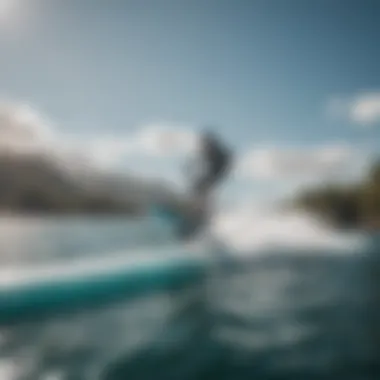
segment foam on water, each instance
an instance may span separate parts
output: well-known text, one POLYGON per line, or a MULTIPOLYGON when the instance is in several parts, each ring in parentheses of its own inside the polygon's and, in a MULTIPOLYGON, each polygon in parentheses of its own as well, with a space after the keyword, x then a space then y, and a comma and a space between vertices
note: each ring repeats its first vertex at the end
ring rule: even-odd
POLYGON ((218 214, 214 221, 213 230, 217 237, 239 254, 246 253, 255 254, 272 249, 286 251, 290 249, 299 251, 304 250, 309 252, 317 250, 327 250, 332 253, 343 252, 356 252, 365 245, 367 241, 364 234, 343 232, 333 229, 309 214, 293 211, 283 212, 276 210, 254 208, 244 208, 218 214))
POLYGON ((3 380, 14 380, 18 378, 19 376, 19 371, 15 362, 11 359, 1 359, 0 362, 0 379, 3 380))

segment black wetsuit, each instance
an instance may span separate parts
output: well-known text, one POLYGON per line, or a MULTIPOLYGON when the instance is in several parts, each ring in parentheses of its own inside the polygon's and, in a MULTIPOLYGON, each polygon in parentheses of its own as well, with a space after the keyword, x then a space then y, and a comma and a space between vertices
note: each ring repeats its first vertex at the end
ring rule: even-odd
POLYGON ((225 173, 229 168, 231 159, 231 155, 230 151, 212 136, 205 136, 202 142, 202 160, 206 166, 207 170, 196 182, 194 188, 194 192, 198 194, 203 194, 209 191, 222 179, 225 173))
POLYGON ((201 151, 202 156, 201 160, 206 167, 205 171, 195 182, 193 186, 193 195, 196 202, 202 200, 204 202, 204 207, 189 218, 185 219, 179 228, 179 233, 182 238, 189 238, 195 234, 208 222, 209 214, 207 198, 210 192, 223 178, 231 163, 231 152, 212 136, 208 135, 203 137, 201 151))

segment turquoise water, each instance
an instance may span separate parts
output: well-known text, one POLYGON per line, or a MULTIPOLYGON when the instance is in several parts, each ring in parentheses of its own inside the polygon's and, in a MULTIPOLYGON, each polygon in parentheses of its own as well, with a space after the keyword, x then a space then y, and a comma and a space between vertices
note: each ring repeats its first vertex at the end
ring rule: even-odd
MULTIPOLYGON (((278 247, 269 254, 246 255, 229 268, 214 269, 201 281, 169 291, 159 291, 131 301, 120 300, 67 314, 27 321, 12 325, 3 325, 0 329, 0 379, 110 379, 229 379, 374 379, 380 376, 377 345, 379 334, 379 294, 380 274, 378 258, 380 247, 380 238, 372 236, 362 251, 336 254, 333 250, 282 250, 278 247)), ((132 257, 142 244, 153 249, 164 242, 164 233, 151 230, 144 222, 134 223, 120 219, 91 221, 80 219, 68 220, 62 221, 40 221, 7 227, 1 239, 2 265, 20 266, 49 261, 58 263, 82 256, 91 257, 122 249, 132 257)))

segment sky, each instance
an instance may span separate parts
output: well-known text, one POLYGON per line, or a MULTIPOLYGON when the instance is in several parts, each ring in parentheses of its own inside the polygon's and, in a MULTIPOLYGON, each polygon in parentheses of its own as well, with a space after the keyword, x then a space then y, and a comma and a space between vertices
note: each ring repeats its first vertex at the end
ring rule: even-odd
POLYGON ((182 168, 184 157, 194 151, 194 135, 205 126, 211 126, 234 151, 236 168, 223 188, 227 197, 243 199, 266 199, 290 192, 301 185, 336 178, 346 179, 362 173, 368 156, 380 150, 380 95, 380 2, 376 0, 249 0, 0 0, 0 87, 2 128, 14 137, 20 125, 33 130, 36 135, 45 137, 48 128, 61 144, 73 145, 81 152, 86 151, 100 165, 183 182, 187 178, 182 168), (172 147, 162 145, 162 135, 176 135, 172 147))

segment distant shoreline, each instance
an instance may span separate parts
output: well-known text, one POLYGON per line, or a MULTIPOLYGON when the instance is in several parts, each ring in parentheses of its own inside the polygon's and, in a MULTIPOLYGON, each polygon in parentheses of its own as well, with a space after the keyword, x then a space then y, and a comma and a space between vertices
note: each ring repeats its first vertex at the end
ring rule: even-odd
POLYGON ((358 183, 342 185, 336 183, 307 189, 299 192, 287 205, 294 209, 303 210, 319 216, 334 227, 342 230, 371 231, 380 231, 380 160, 374 163, 364 179, 358 183))

